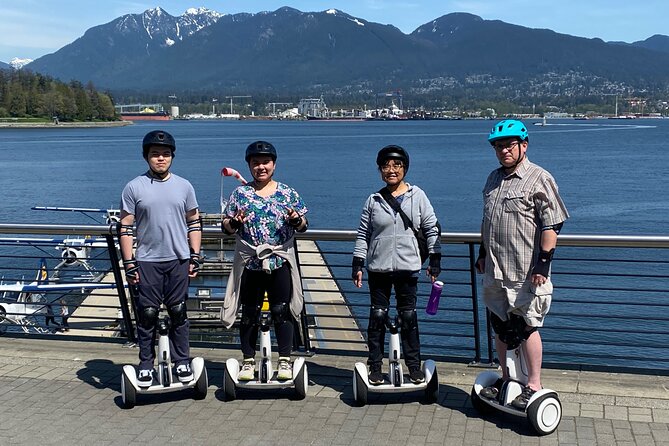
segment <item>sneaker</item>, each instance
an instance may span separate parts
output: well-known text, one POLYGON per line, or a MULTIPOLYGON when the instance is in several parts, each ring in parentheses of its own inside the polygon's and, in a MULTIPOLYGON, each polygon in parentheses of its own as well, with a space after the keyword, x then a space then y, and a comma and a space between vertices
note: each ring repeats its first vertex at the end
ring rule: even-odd
POLYGON ((487 399, 497 399, 501 390, 502 385, 504 384, 504 380, 502 378, 498 378, 495 383, 490 386, 483 388, 480 393, 480 396, 487 399))
POLYGON ((252 381, 255 377, 255 362, 254 358, 243 359, 242 367, 239 373, 238 378, 239 381, 252 381))
POLYGON ((176 374, 178 378, 181 383, 187 383, 193 380, 194 376, 189 363, 183 363, 185 364, 178 365, 176 369, 176 374))
POLYGON ((150 387, 153 382, 153 369, 141 369, 139 372, 137 380, 138 382, 139 387, 146 388, 146 387, 150 387))
POLYGON ((375 385, 380 385, 384 383, 384 377, 381 371, 381 363, 374 363, 370 365, 370 372, 368 378, 370 384, 375 385))
POLYGON ((280 357, 278 361, 278 367, 277 380, 288 380, 292 379, 292 368, 289 357, 280 357))
POLYGON ((513 407, 519 410, 525 410, 527 406, 529 399, 537 392, 528 386, 525 386, 521 394, 516 397, 511 403, 513 407))
POLYGON ((418 368, 415 368, 410 370, 409 378, 412 383, 417 384, 423 383, 425 380, 425 376, 422 370, 418 368))

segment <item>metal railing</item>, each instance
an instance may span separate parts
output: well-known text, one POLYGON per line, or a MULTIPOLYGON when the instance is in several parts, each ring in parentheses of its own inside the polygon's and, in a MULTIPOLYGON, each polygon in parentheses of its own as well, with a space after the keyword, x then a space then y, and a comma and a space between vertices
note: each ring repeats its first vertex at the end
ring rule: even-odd
MULTIPOLYGON (((544 342, 544 364, 548 366, 669 373, 667 349, 669 336, 669 236, 571 235, 561 234, 553 266, 554 293, 551 310, 541 331, 544 342)), ((369 308, 368 288, 355 289, 350 278, 350 263, 356 230, 312 230, 298 235, 300 266, 307 303, 301 323, 301 339, 295 342, 308 351, 315 350, 321 353, 339 353, 343 350, 364 351, 369 308)), ((419 282, 418 307, 423 357, 486 364, 495 361, 487 314, 478 294, 478 278, 473 269, 480 239, 479 233, 442 233, 443 269, 440 278, 445 284, 438 315, 428 316, 424 311, 429 291, 429 282, 423 274, 419 282)), ((0 224, 0 234, 103 237, 107 240, 110 277, 117 286, 116 293, 102 306, 121 311, 120 315, 113 317, 115 323, 91 328, 102 331, 110 328, 115 334, 134 341, 133 299, 128 300, 114 242, 115 227, 84 225, 63 225, 0 224)), ((197 313, 205 316, 191 331, 192 340, 236 344, 236 330, 224 330, 216 322, 225 289, 225 279, 213 283, 195 285, 191 298, 206 288, 207 299, 201 299, 197 313)), ((231 257, 232 245, 220 242, 208 251, 206 264, 226 263, 231 257)), ((217 227, 205 227, 204 239, 219 241, 227 239, 217 227)), ((8 259, 16 259, 13 245, 8 256, 0 243, 0 270, 8 259)), ((83 299, 77 308, 86 307, 88 299, 83 299)), ((79 325, 73 314, 72 331, 79 325)))

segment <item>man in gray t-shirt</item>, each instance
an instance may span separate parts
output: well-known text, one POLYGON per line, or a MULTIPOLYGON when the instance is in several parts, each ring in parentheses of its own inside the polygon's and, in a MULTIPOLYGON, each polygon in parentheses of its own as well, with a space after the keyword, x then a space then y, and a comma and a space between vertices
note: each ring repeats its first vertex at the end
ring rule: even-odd
POLYGON ((137 305, 138 339, 140 359, 138 381, 140 387, 149 387, 153 381, 153 365, 155 358, 155 337, 160 305, 164 304, 171 318, 170 338, 177 376, 181 382, 190 382, 194 377, 190 366, 189 337, 189 324, 186 311, 189 277, 195 277, 203 261, 199 255, 201 244, 201 223, 194 189, 188 181, 170 172, 170 168, 176 147, 174 139, 169 133, 159 130, 150 132, 143 139, 143 156, 150 168, 147 172, 130 181, 123 190, 121 200, 120 246, 128 284, 138 288, 137 305), (137 247, 133 257, 133 223, 136 228, 137 247))

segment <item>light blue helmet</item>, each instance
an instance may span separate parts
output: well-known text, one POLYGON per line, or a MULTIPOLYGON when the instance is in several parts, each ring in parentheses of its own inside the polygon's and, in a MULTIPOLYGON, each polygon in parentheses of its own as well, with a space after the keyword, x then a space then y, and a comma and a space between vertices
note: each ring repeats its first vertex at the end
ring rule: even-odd
POLYGON ((494 125, 489 135, 488 140, 491 144, 498 140, 514 137, 518 138, 522 141, 528 140, 528 134, 526 126, 521 121, 515 120, 503 120, 494 125))

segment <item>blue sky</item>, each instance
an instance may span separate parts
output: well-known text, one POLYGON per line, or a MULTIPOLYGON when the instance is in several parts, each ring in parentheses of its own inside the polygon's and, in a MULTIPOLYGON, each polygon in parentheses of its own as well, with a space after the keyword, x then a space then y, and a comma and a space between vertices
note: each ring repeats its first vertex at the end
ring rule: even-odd
POLYGON ((489 20, 498 20, 533 28, 547 28, 562 33, 583 37, 598 37, 608 41, 613 40, 631 42, 645 39, 655 34, 669 35, 669 0, 626 1, 622 0, 355 0, 284 0, 280 1, 264 0, 24 0, 3 0, 0 4, 0 61, 8 62, 14 57, 33 59, 55 51, 79 37, 89 28, 109 22, 120 16, 130 13, 140 13, 149 8, 160 6, 172 15, 180 15, 189 7, 204 7, 223 13, 272 11, 284 6, 290 6, 305 12, 335 8, 368 21, 394 25, 408 34, 419 26, 443 15, 454 12, 468 12, 489 20))

